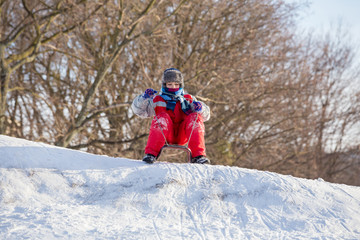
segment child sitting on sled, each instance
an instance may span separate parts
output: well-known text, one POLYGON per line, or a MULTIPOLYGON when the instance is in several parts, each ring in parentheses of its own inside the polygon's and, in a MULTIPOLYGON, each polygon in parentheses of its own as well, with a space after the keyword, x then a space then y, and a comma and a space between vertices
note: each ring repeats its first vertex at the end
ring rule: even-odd
POLYGON ((210 119, 210 111, 208 106, 202 102, 198 101, 189 94, 184 94, 184 82, 182 74, 177 68, 170 68, 165 70, 163 74, 161 91, 158 95, 154 95, 158 92, 150 88, 146 90, 144 94, 137 96, 132 103, 132 108, 135 114, 143 118, 154 116, 151 125, 148 139, 143 160, 147 163, 154 163, 161 149, 165 143, 184 145, 188 142, 188 146, 192 153, 191 163, 207 164, 211 162, 206 158, 204 137, 205 131, 204 122, 210 119))

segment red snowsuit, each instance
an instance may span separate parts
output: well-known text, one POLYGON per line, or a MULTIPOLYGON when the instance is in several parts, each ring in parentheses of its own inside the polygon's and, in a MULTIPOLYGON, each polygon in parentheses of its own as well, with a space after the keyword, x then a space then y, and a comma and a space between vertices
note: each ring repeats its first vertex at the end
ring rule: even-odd
MULTIPOLYGON (((153 100, 155 113, 156 115, 153 119, 151 125, 147 144, 145 150, 145 154, 150 154, 157 156, 160 150, 165 145, 165 140, 161 130, 162 129, 168 143, 171 144, 185 145, 189 140, 188 146, 192 152, 192 157, 196 157, 200 155, 206 156, 205 149, 205 143, 204 138, 205 130, 202 116, 198 113, 194 112, 187 115, 183 112, 179 100, 176 104, 174 111, 166 109, 166 101, 160 96, 156 96, 153 100), (195 127, 193 128, 196 119, 195 127)), ((190 102, 191 104, 193 100, 191 95, 185 93, 184 98, 190 102)))

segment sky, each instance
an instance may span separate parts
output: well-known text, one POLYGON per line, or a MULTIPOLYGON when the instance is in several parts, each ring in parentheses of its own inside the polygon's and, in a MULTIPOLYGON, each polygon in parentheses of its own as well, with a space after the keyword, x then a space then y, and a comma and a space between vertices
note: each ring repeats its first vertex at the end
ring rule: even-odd
MULTIPOLYGON (((360 11, 360 0, 308 0, 309 4, 309 7, 304 9, 300 15, 300 20, 299 22, 300 26, 310 30, 314 30, 315 32, 320 34, 326 32, 330 29, 333 29, 337 27, 339 22, 341 22, 341 26, 349 32, 353 41, 358 42, 360 41, 360 18, 358 15, 360 11)), ((303 2, 307 0, 286 0, 289 2, 303 2)))

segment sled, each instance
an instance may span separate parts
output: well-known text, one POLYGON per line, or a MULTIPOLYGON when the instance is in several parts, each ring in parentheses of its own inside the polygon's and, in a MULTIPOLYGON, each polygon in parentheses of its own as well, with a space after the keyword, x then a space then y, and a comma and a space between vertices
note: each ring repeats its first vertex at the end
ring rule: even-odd
POLYGON ((157 159, 159 158, 161 154, 164 149, 172 149, 179 150, 183 151, 187 153, 187 160, 190 164, 191 163, 191 159, 192 153, 191 151, 187 146, 179 145, 165 144, 160 150, 159 155, 158 153, 157 159))

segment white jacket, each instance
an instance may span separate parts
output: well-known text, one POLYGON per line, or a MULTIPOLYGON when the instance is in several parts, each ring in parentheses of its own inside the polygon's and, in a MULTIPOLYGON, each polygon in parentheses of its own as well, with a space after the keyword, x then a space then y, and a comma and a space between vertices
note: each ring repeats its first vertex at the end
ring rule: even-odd
MULTIPOLYGON (((150 117, 155 116, 155 111, 154 109, 155 105, 152 98, 144 98, 143 93, 142 95, 138 95, 133 101, 131 107, 134 113, 140 117, 142 118, 146 118, 150 117)), ((199 113, 202 117, 204 122, 209 120, 210 118, 210 108, 204 103, 200 101, 198 101, 202 104, 202 109, 199 113)), ((193 100, 191 101, 197 101, 195 97, 191 96, 193 100)), ((191 107, 193 110, 193 103, 191 103, 191 107)))

